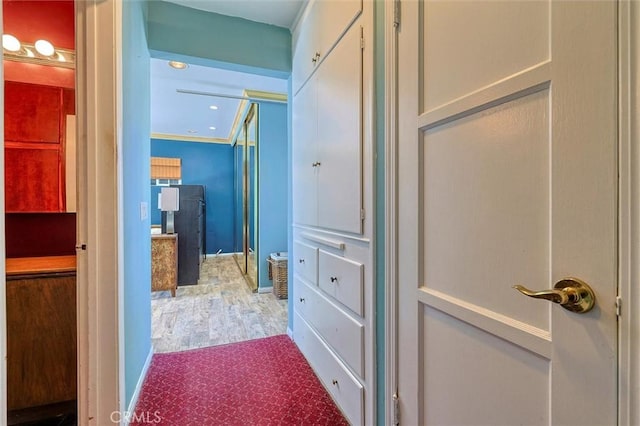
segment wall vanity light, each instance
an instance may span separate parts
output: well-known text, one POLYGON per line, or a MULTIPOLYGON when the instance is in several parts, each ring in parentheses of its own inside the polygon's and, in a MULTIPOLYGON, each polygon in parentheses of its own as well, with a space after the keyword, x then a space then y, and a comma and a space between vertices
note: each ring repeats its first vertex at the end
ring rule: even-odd
POLYGON ((72 50, 54 47, 52 43, 44 39, 38 40, 33 44, 21 42, 14 36, 9 34, 3 34, 2 41, 5 60, 9 60, 21 62, 33 63, 41 65, 55 66, 75 69, 75 52, 72 50))

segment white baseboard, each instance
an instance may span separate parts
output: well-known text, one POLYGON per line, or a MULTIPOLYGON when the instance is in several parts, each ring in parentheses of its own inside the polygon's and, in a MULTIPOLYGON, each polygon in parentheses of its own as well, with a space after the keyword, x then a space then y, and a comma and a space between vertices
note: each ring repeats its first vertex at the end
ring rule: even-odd
POLYGON ((229 252, 231 253, 220 253, 218 254, 214 253, 210 253, 206 254, 206 257, 226 257, 234 255, 238 253, 229 252))
POLYGON ((287 334, 293 342, 294 339, 293 332, 293 330, 291 328, 287 327, 287 334))
POLYGON ((258 287, 258 293, 262 294, 269 293, 273 292, 273 286, 269 286, 271 287, 258 287))
MULTIPOLYGON (((140 375, 133 394, 131 400, 127 409, 127 413, 132 414, 136 407, 140 394, 142 386, 147 375, 150 364, 154 353, 153 346, 151 346, 149 353, 141 371, 140 375)), ((126 416, 122 416, 124 426, 128 426, 130 421, 134 417, 131 415, 126 416)))

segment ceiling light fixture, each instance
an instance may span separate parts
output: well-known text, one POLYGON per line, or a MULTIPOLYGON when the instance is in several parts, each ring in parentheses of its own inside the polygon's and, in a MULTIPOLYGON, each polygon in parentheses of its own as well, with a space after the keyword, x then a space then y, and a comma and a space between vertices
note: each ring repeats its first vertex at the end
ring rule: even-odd
POLYGON ((49 41, 41 39, 42 40, 37 40, 34 45, 37 52, 42 55, 48 57, 52 56, 55 52, 55 48, 54 47, 49 41))
POLYGON ((172 68, 182 70, 187 68, 188 66, 188 64, 178 61, 169 61, 168 63, 172 68))
POLYGON ((219 107, 215 105, 211 105, 209 108, 212 110, 217 110, 218 108, 219 107))
POLYGON ((212 130, 216 130, 216 127, 212 126, 210 126, 209 129, 212 130))
POLYGON ((3 48, 9 51, 14 52, 20 51, 22 47, 20 42, 15 36, 8 34, 3 34, 2 38, 2 42, 3 48))

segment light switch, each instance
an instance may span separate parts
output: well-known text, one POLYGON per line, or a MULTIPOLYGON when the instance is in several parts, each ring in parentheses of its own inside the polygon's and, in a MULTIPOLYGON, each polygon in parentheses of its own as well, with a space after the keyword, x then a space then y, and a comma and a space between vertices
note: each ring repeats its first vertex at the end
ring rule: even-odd
POLYGON ((140 203, 140 219, 143 220, 147 219, 148 215, 148 203, 143 201, 143 202, 140 203))

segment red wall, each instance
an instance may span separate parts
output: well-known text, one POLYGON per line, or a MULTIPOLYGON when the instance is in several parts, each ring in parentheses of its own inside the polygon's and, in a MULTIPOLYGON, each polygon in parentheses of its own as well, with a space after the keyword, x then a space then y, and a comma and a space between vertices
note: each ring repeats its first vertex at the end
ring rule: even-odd
MULTIPOLYGON (((40 38, 49 40, 54 46, 75 50, 74 1, 57 1, 3 0, 3 24, 5 33, 13 35, 23 42, 33 43, 40 38)), ((4 61, 4 80, 71 88, 75 88, 75 73, 73 69, 62 68, 8 61, 4 61)))
MULTIPOLYGON (((7 257, 17 257, 68 254, 75 254, 75 214, 59 213, 25 213, 30 212, 64 212, 65 195, 64 156, 65 114, 75 114, 75 71, 71 69, 7 61, 3 61, 5 76, 5 191, 7 257)), ((38 1, 22 0, 3 0, 3 19, 4 33, 16 36, 20 41, 32 44, 39 39, 46 39, 56 47, 75 50, 75 18, 74 1, 42 0, 38 1)))
POLYGON ((37 39, 47 39, 55 46, 75 50, 75 42, 74 27, 75 23, 74 12, 74 1, 66 1, 49 0, 44 1, 18 0, 3 0, 3 27, 4 33, 13 35, 21 41, 33 44, 37 39))

